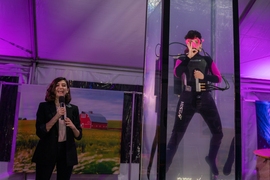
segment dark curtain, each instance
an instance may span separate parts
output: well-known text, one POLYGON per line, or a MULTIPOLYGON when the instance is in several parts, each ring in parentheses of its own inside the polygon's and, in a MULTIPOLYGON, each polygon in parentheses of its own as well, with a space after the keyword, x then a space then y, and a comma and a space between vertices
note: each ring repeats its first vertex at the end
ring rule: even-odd
MULTIPOLYGON (((1 89, 0 104, 0 161, 6 161, 6 162, 10 161, 11 152, 13 135, 14 125, 14 121, 16 113, 16 106, 18 89, 18 85, 13 85, 2 83, 1 89)), ((19 78, 18 77, 14 77, 0 76, 0 81, 3 82, 9 82, 18 83, 19 78)))
POLYGON ((132 162, 130 163, 140 163, 141 141, 141 135, 142 105, 142 95, 140 94, 135 94, 134 113, 132 109, 133 105, 132 103, 133 101, 133 94, 129 93, 125 93, 124 96, 123 112, 122 127, 121 148, 121 163, 129 163, 130 161, 130 146, 132 149, 132 162), (133 134, 132 143, 131 145, 132 119, 132 114, 134 115, 133 130, 133 134))

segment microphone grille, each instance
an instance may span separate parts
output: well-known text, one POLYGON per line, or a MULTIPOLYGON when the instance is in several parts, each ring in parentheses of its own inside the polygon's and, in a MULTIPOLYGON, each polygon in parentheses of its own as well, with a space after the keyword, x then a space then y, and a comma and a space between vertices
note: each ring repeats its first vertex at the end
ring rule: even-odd
POLYGON ((59 99, 59 103, 64 103, 65 101, 65 97, 64 96, 60 96, 59 99))

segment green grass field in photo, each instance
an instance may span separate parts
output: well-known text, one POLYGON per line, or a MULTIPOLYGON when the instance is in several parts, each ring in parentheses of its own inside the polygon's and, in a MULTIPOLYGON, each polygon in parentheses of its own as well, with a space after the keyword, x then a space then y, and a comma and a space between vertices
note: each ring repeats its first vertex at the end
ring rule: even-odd
MULTIPOLYGON (((121 131, 122 121, 112 120, 108 120, 108 129, 104 130, 94 129, 83 129, 83 137, 80 141, 76 141, 77 147, 78 156, 79 164, 74 167, 73 173, 78 174, 119 174, 120 158, 121 136, 121 131)), ((18 123, 18 130, 16 144, 16 149, 14 161, 14 172, 26 172, 30 173, 35 171, 35 164, 30 162, 35 149, 35 147, 39 139, 35 134, 35 120, 20 120, 18 123)))

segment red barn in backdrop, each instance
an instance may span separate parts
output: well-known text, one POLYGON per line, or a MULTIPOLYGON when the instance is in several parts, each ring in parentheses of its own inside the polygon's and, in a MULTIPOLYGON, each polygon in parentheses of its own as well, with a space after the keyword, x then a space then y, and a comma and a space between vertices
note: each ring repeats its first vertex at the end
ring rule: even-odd
POLYGON ((108 125, 107 127, 108 124, 107 120, 104 116, 100 114, 96 114, 91 111, 87 112, 82 111, 80 115, 80 119, 81 125, 82 128, 86 128, 103 129, 107 129, 108 125))

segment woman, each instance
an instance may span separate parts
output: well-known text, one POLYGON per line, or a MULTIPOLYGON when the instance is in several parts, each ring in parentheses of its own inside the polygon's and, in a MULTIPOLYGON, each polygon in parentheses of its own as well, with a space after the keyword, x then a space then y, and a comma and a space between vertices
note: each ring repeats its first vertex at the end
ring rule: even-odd
POLYGON ((56 164, 57 176, 57 180, 69 180, 71 176, 74 165, 78 164, 77 154, 75 140, 73 139, 80 140, 82 137, 82 129, 80 125, 79 112, 78 107, 70 103, 71 99, 70 87, 67 81, 64 77, 58 77, 52 81, 46 92, 45 101, 40 103, 36 114, 36 134, 39 138, 39 141, 33 156, 32 161, 36 163, 36 180, 49 180, 56 164), (65 105, 60 105, 59 101, 59 97, 63 99, 65 105))
POLYGON ((223 136, 221 120, 215 103, 208 87, 209 82, 212 83, 217 83, 221 82, 222 78, 220 73, 213 61, 210 57, 200 55, 203 40, 199 31, 190 30, 185 37, 187 47, 186 54, 177 59, 174 70, 174 74, 177 78, 181 78, 185 85, 178 102, 174 125, 170 139, 167 148, 167 171, 171 163, 179 144, 182 139, 191 120, 194 114, 197 113, 201 114, 201 115, 208 126, 212 134, 208 155, 205 158, 206 162, 208 163, 213 174, 218 176, 219 172, 215 162, 217 155, 223 136))

